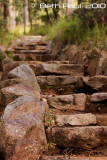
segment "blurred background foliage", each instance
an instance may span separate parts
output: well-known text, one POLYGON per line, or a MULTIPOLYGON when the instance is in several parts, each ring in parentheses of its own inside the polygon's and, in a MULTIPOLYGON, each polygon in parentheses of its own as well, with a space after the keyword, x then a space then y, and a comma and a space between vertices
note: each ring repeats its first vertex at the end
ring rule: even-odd
POLYGON ((87 44, 94 45, 94 46, 103 41, 104 42, 106 41, 107 33, 107 7, 104 9, 99 8, 97 9, 86 9, 85 6, 89 3, 103 3, 107 4, 107 0, 72 0, 72 5, 76 5, 77 6, 81 4, 82 8, 71 9, 63 8, 50 8, 40 9, 40 3, 51 4, 57 4, 68 3, 71 1, 69 0, 0 0, 0 8, 1 6, 0 15, 0 45, 10 45, 10 43, 25 33, 27 35, 45 35, 47 36, 47 40, 53 40, 54 45, 59 41, 61 41, 63 46, 69 43, 74 44, 82 45, 87 44))

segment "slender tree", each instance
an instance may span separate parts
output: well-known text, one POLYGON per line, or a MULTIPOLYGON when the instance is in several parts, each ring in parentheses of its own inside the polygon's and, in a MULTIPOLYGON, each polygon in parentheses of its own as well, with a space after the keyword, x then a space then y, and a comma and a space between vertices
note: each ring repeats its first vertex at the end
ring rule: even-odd
POLYGON ((29 19, 31 30, 32 32, 32 15, 31 11, 30 0, 28 0, 28 7, 29 15, 29 19))
MULTIPOLYGON (((100 13, 101 11, 101 24, 104 25, 104 12, 102 8, 101 9, 100 13)), ((103 0, 100 0, 100 3, 103 3, 103 0)))
POLYGON ((8 30, 12 29, 13 30, 14 29, 16 25, 15 16, 15 6, 13 4, 13 0, 5 0, 4 3, 4 16, 5 24, 5 28, 8 30))
POLYGON ((26 27, 28 24, 28 7, 27 0, 23 0, 23 13, 24 27, 24 34, 26 34, 26 27))
POLYGON ((9 4, 9 0, 5 0, 4 3, 4 17, 5 23, 5 27, 8 31, 8 25, 9 13, 9 6, 8 8, 9 4))
POLYGON ((16 25, 15 14, 15 6, 13 4, 13 0, 9 0, 9 23, 8 21, 9 29, 10 29, 14 30, 16 25))

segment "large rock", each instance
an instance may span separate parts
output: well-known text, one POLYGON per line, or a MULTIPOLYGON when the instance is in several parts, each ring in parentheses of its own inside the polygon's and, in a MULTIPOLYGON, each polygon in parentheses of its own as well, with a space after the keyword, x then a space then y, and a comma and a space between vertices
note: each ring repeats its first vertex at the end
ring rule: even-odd
POLYGON ((45 115, 46 110, 48 107, 46 103, 42 101, 38 101, 33 98, 29 96, 23 96, 19 98, 18 98, 14 101, 8 105, 7 105, 5 109, 2 117, 3 119, 3 121, 5 121, 9 119, 16 119, 22 115, 27 114, 25 113, 31 112, 35 113, 40 118, 43 120, 45 115))
POLYGON ((107 51, 102 51, 101 54, 101 58, 100 58, 98 66, 96 72, 97 75, 102 75, 100 74, 107 76, 107 51))
POLYGON ((21 116, 16 119, 5 121, 7 122, 4 122, 0 129, 0 152, 4 152, 5 151, 6 156, 6 160, 14 160, 13 158, 14 152, 19 153, 20 157, 24 158, 23 157, 22 155, 26 154, 26 150, 29 150, 27 149, 29 148, 24 148, 23 147, 25 143, 25 147, 29 146, 29 142, 31 146, 31 148, 30 149, 34 147, 35 145, 35 149, 36 150, 32 150, 32 154, 29 155, 32 156, 36 154, 36 152, 34 151, 39 151, 41 150, 40 146, 46 145, 46 138, 43 124, 40 118, 32 112, 30 112, 21 116), (18 152, 19 148, 18 146, 22 146, 20 147, 23 148, 23 149, 23 151, 24 152, 19 151, 18 152), (37 149, 36 147, 36 144, 40 143, 39 144, 41 145, 37 145, 37 149), (35 144, 35 141, 39 142, 35 144), (34 141, 34 146, 33 144, 34 141), (20 144, 19 142, 20 140, 20 144), (32 142, 32 146, 31 144, 32 142))
POLYGON ((84 51, 85 50, 80 47, 75 45, 73 45, 70 44, 66 46, 62 51, 61 55, 58 55, 58 59, 62 61, 63 60, 68 60, 72 63, 77 64, 81 63, 79 64, 84 64, 86 60, 86 52, 84 51))
POLYGON ((2 79, 4 79, 2 80, 7 79, 8 73, 15 68, 23 64, 29 64, 30 68, 32 68, 32 69, 35 73, 36 66, 37 64, 42 63, 44 62, 36 61, 11 61, 7 62, 5 59, 3 62, 3 74, 2 79))
POLYGON ((7 159, 10 160, 23 160, 27 159, 31 160, 30 159, 34 160, 38 159, 41 155, 42 153, 41 146, 40 142, 36 141, 26 140, 26 142, 23 138, 22 140, 18 140, 15 146, 14 152, 12 156, 10 156, 9 152, 7 155, 7 159))
POLYGON ((17 84, 12 86, 4 88, 1 89, 1 92, 2 96, 1 94, 2 98, 2 105, 5 106, 13 101, 17 98, 23 96, 30 96, 36 99, 37 100, 41 99, 40 98, 40 96, 39 91, 38 93, 35 89, 31 88, 28 86, 21 84, 17 84))
POLYGON ((107 89, 107 76, 98 75, 90 78, 88 77, 83 77, 83 80, 85 84, 95 90, 101 91, 105 91, 106 93, 107 89))
POLYGON ((50 130, 51 129, 47 129, 47 134, 50 138, 51 135, 53 139, 53 143, 55 143, 58 147, 65 148, 70 148, 68 147, 85 149, 87 150, 97 148, 102 146, 105 147, 107 146, 107 126, 88 126, 86 127, 62 127, 55 127, 50 130))
POLYGON ((57 75, 55 74, 59 75, 57 74, 62 75, 69 75, 76 76, 80 76, 84 75, 84 66, 79 64, 38 64, 37 66, 36 75, 44 75, 49 74, 47 75, 52 74, 54 74, 57 75))
POLYGON ((90 101, 93 102, 101 102, 107 100, 107 93, 95 93, 91 95, 90 101))
POLYGON ((49 97, 48 100, 49 106, 52 107, 53 107, 59 110, 68 110, 66 109, 74 110, 83 111, 85 110, 86 96, 86 95, 81 93, 79 94, 65 95, 57 96, 53 97, 49 97))
POLYGON ((7 79, 7 76, 9 72, 18 66, 21 65, 19 62, 11 61, 7 61, 5 58, 2 63, 3 63, 3 71, 2 80, 7 79))
POLYGON ((0 89, 7 87, 12 86, 16 84, 23 84, 29 86, 30 86, 29 82, 26 81, 20 78, 16 78, 12 79, 8 79, 1 81, 0 82, 0 89))
POLYGON ((95 76, 98 68, 99 67, 99 63, 101 56, 101 51, 99 49, 95 48, 93 50, 87 53, 88 64, 87 71, 90 76, 95 76))
POLYGON ((107 64, 107 52, 106 51, 102 51, 96 48, 95 47, 92 51, 87 54, 88 64, 87 70, 88 74, 92 76, 97 75, 105 75, 106 77, 107 73, 107 66, 106 68, 107 64))
POLYGON ((28 83, 29 83, 29 87, 30 86, 36 90, 36 91, 40 92, 40 88, 38 84, 34 73, 30 67, 28 66, 30 65, 24 64, 21 65, 9 72, 8 77, 11 78, 20 78, 24 80, 28 83))
POLYGON ((67 125, 72 126, 84 126, 92 124, 96 124, 97 123, 96 118, 96 116, 95 115, 90 113, 85 113, 87 114, 81 114, 67 115, 57 115, 55 116, 55 120, 58 126, 67 126, 65 125, 69 126, 67 125))

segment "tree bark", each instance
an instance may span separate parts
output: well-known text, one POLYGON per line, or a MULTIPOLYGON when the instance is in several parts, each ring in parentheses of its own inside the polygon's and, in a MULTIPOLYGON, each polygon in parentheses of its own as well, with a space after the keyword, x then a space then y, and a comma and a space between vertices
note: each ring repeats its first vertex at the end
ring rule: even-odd
MULTIPOLYGON (((46 7, 45 10, 47 17, 48 22, 52 25, 48 11, 48 9, 46 7)), ((45 4, 47 4, 47 0, 43 0, 45 4)))
MULTIPOLYGON (((104 12, 102 8, 101 11, 101 24, 104 25, 104 12)), ((100 0, 100 3, 103 3, 103 0, 100 0)))
POLYGON ((31 9, 30 4, 30 0, 28 0, 28 7, 29 15, 29 19, 31 31, 32 31, 32 20, 31 9))
POLYGON ((8 25, 9 13, 9 6, 8 8, 9 4, 9 0, 6 0, 4 3, 4 14, 5 26, 6 30, 8 30, 8 25))
POLYGON ((83 0, 78 0, 78 5, 80 5, 82 1, 83 0))
POLYGON ((12 3, 14 1, 12 0, 6 0, 4 4, 4 13, 5 27, 7 30, 10 30, 11 28, 13 31, 16 25, 15 16, 15 8, 12 3))
POLYGON ((24 21, 24 34, 26 34, 26 27, 28 24, 28 7, 27 0, 23 0, 23 11, 24 9, 23 15, 24 19, 23 17, 24 21))
POLYGON ((14 30, 16 26, 15 13, 15 6, 13 6, 12 2, 13 4, 13 0, 10 0, 9 9, 9 22, 8 26, 9 24, 9 29, 10 29, 14 30))

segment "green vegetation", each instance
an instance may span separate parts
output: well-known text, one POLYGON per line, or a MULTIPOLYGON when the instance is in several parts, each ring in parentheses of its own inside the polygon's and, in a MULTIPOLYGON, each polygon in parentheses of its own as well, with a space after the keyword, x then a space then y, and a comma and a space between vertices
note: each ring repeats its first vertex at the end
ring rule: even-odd
POLYGON ((47 125, 52 126, 54 123, 54 116, 53 115, 54 109, 50 109, 47 113, 46 111, 45 123, 47 123, 47 125))
POLYGON ((50 39, 54 39, 55 44, 56 43, 59 41, 60 41, 64 44, 68 44, 68 43, 80 45, 84 45, 88 44, 92 46, 100 45, 98 46, 100 47, 102 46, 101 43, 103 42, 103 48, 104 46, 104 42, 106 42, 107 32, 107 27, 105 26, 103 26, 99 25, 95 20, 95 24, 91 29, 87 23, 87 25, 83 25, 83 23, 81 19, 75 16, 71 19, 65 19, 67 18, 61 19, 52 26, 49 32, 48 37, 49 41, 50 39))
MULTIPOLYGON (((60 40, 62 43, 63 44, 71 43, 72 44, 82 45, 86 45, 87 43, 93 46, 99 45, 100 48, 104 47, 107 51, 106 41, 107 33, 107 27, 103 26, 99 26, 97 22, 93 28, 90 28, 88 25, 84 27, 81 19, 77 17, 67 20, 66 18, 60 19, 56 22, 55 22, 53 26, 47 25, 49 26, 36 26, 38 25, 33 26, 32 31, 30 30, 30 26, 27 26, 27 34, 25 35, 48 35, 48 40, 52 40, 53 39, 56 43, 60 40)), ((1 29, 0 36, 0 43, 1 45, 5 44, 6 45, 10 45, 11 42, 17 39, 21 36, 23 35, 23 27, 19 26, 17 26, 14 31, 7 31, 7 32, 3 29, 1 29)))
MULTIPOLYGON (((6 29, 4 28, 0 28, 0 44, 3 45, 7 45, 5 46, 10 45, 11 42, 17 39, 21 36, 23 35, 23 26, 19 25, 20 26, 15 26, 17 27, 13 30, 6 31, 6 29)), ((27 33, 28 33, 30 29, 28 26, 27 29, 27 33)))
MULTIPOLYGON (((21 36, 23 36, 23 26, 19 25, 20 26, 16 26, 16 28, 14 30, 6 31, 4 28, 0 29, 0 45, 2 45, 9 46, 11 43, 12 42, 19 38, 21 36)), ((40 26, 36 25, 34 26, 33 27, 31 32, 30 27, 31 26, 27 26, 26 29, 26 35, 46 35, 48 33, 49 27, 47 26, 40 26)))
MULTIPOLYGON (((14 41, 25 33, 27 35, 47 35, 48 39, 49 40, 53 40, 53 44, 55 45, 59 43, 60 42, 62 46, 63 46, 70 43, 71 44, 82 45, 87 46, 87 45, 91 47, 98 46, 99 48, 107 50, 107 38, 106 40, 107 34, 107 8, 105 9, 85 9, 85 5, 89 3, 100 3, 100 1, 98 0, 81 0, 82 5, 82 9, 75 9, 70 16, 72 18, 68 18, 68 14, 67 13, 69 12, 67 8, 50 8, 40 9, 40 5, 41 1, 31 0, 18 1, 18 0, 13 1, 12 5, 10 0, 0 0, 0 4, 1 8, 0 13, 0 45, 2 45, 9 46, 12 41, 14 41), (11 9, 11 4, 13 7, 13 9, 11 9), (10 10, 9 12, 7 11, 10 10)), ((43 3, 48 4, 58 4, 56 3, 60 4, 68 2, 65 0, 60 1, 56 0, 43 0, 43 3)), ((71 5, 75 5, 80 4, 80 0, 75 0, 75 2, 71 5)), ((102 3, 107 3, 105 0, 102 0, 102 3)))
POLYGON ((47 25, 38 26, 40 25, 36 25, 34 26, 33 26, 32 30, 31 30, 26 34, 29 35, 42 35, 43 36, 48 34, 50 27, 50 25, 45 26, 47 25))

